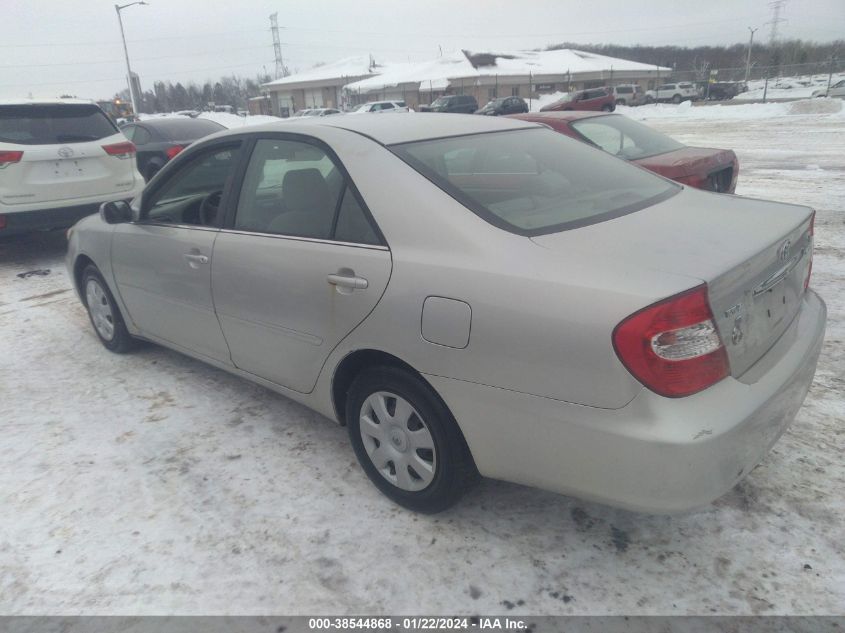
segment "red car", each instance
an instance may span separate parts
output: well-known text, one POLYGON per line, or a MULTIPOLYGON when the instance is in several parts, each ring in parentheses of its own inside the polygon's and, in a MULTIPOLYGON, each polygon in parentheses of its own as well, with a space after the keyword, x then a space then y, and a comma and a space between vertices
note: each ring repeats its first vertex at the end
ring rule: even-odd
POLYGON ((647 126, 619 114, 606 114, 582 112, 542 112, 510 115, 514 118, 543 124, 559 132, 594 145, 610 153, 685 185, 716 192, 735 193, 739 166, 736 155, 732 150, 689 147, 647 126))
POLYGON ((540 112, 553 111, 568 111, 572 110, 585 111, 597 111, 614 112, 616 105, 616 101, 612 89, 602 88, 596 88, 572 92, 561 99, 555 102, 542 107, 540 112))

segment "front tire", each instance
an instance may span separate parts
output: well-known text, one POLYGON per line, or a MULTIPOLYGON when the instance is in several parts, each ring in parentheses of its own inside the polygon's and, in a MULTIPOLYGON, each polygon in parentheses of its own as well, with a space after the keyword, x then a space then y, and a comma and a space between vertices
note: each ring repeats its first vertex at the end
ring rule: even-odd
POLYGON ((611 112, 614 111, 614 106, 610 104, 606 104, 601 107, 601 111, 607 112, 611 112))
POLYGON ((475 469, 463 436, 449 410, 427 383, 410 371, 395 367, 383 366, 367 369, 357 376, 350 387, 346 408, 346 418, 350 439, 359 462, 374 485, 391 500, 409 509, 423 513, 435 513, 445 510, 458 501, 473 478, 475 469))
POLYGON ((125 353, 130 351, 135 347, 136 341, 129 333, 121 314, 107 285, 99 271, 94 265, 88 265, 83 272, 81 280, 81 287, 84 304, 88 312, 90 320, 99 339, 106 349, 116 353, 125 353))
POLYGON ((672 101, 675 104, 680 104, 682 100, 682 99, 681 95, 677 94, 673 96, 672 101))

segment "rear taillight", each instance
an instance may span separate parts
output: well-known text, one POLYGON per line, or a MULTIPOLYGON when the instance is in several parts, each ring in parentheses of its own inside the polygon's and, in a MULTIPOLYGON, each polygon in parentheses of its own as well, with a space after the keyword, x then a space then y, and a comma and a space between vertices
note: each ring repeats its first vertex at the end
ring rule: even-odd
POLYGON ((729 375, 729 364, 725 348, 717 330, 708 301, 707 286, 703 284, 690 290, 648 306, 625 319, 615 328, 612 338, 615 351, 626 368, 646 387, 660 395, 668 397, 684 397, 705 389, 729 375))
POLYGON ((809 261, 808 268, 804 283, 804 290, 806 291, 809 286, 812 271, 813 261, 814 239, 814 232, 815 210, 812 215, 807 238, 808 243, 807 248, 809 252, 809 261))
POLYGON ((165 152, 168 160, 171 160, 183 150, 186 147, 182 145, 175 145, 168 148, 165 152))
POLYGON ((102 147, 108 155, 121 159, 127 159, 133 157, 136 153, 136 148, 134 144, 130 142, 123 142, 102 146, 102 147))
POLYGON ((0 215, 0 230, 4 230, 6 228, 7 224, 7 219, 5 215, 0 215))
POLYGON ((0 150, 0 169, 4 168, 11 164, 19 162, 22 159, 23 153, 22 151, 6 151, 0 150))

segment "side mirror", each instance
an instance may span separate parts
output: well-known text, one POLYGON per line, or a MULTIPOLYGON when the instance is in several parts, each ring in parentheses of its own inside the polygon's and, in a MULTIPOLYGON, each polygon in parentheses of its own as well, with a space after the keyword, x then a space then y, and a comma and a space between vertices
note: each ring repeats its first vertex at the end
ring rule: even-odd
POLYGON ((103 203, 100 207, 99 213, 102 220, 108 224, 113 224, 126 223, 132 221, 133 217, 133 213, 129 203, 123 200, 103 203))

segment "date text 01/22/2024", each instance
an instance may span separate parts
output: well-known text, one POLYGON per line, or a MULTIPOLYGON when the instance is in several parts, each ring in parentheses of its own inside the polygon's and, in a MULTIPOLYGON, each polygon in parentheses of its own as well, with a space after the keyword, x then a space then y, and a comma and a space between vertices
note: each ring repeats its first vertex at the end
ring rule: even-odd
POLYGON ((477 616, 472 618, 464 617, 455 618, 443 617, 421 617, 403 618, 399 621, 389 617, 369 618, 364 617, 328 618, 309 618, 308 625, 310 630, 353 630, 357 629, 378 630, 389 630, 395 628, 409 631, 470 630, 500 630, 525 631, 528 625, 521 620, 504 617, 483 617, 477 616))

